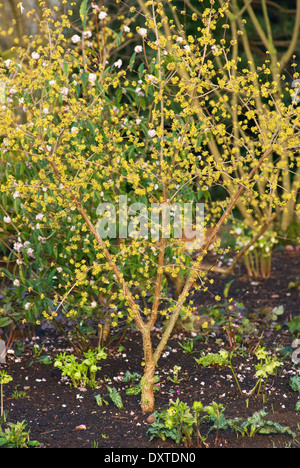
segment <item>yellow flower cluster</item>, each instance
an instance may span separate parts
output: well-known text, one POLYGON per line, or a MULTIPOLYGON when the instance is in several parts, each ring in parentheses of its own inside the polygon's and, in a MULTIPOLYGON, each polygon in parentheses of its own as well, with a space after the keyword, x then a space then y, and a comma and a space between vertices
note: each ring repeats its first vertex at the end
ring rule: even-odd
MULTIPOLYGON (((24 278, 23 285, 34 283, 32 292, 45 302, 35 281, 40 267, 51 291, 45 288, 50 298, 55 290, 55 309, 51 299, 42 315, 49 320, 56 316, 56 305, 63 304, 67 318, 75 317, 81 310, 90 314, 101 293, 111 305, 119 304, 142 329, 143 319, 153 327, 158 314, 159 305, 165 300, 171 304, 160 312, 171 320, 178 312, 178 307, 188 315, 192 313, 192 305, 185 306, 169 299, 164 273, 189 278, 192 285, 202 274, 199 262, 194 265, 183 245, 140 239, 101 239, 97 233, 97 206, 104 202, 117 204, 121 194, 127 194, 131 202, 167 204, 198 201, 205 202, 207 223, 215 223, 232 203, 255 228, 267 221, 269 215, 297 200, 299 185, 300 110, 291 100, 283 99, 283 92, 291 98, 293 92, 284 90, 284 79, 274 79, 270 60, 255 71, 249 62, 247 68, 241 68, 241 59, 231 53, 242 30, 231 40, 227 39, 227 25, 222 21, 228 10, 228 1, 221 7, 203 8, 201 15, 193 13, 192 18, 197 24, 197 35, 186 35, 176 22, 167 18, 164 3, 152 1, 145 2, 145 28, 136 28, 139 49, 132 48, 132 58, 127 64, 121 50, 133 36, 134 24, 121 18, 120 31, 114 32, 108 25, 109 16, 96 10, 84 19, 82 30, 74 35, 71 29, 73 12, 69 11, 58 20, 42 3, 44 14, 39 33, 9 64, 0 61, 0 82, 5 84, 6 98, 0 112, 0 154, 3 165, 0 172, 0 197, 5 219, 11 219, 8 231, 20 239, 19 258, 29 260, 28 278, 24 278), (299 181, 289 190, 281 191, 280 185, 292 175, 299 181), (216 186, 222 186, 222 201, 212 202, 211 195, 216 186), (220 21, 225 29, 219 42, 214 36, 220 21), (35 244, 35 248, 24 246, 26 241, 35 244)), ((123 314, 113 311, 111 315, 114 326, 123 314)))

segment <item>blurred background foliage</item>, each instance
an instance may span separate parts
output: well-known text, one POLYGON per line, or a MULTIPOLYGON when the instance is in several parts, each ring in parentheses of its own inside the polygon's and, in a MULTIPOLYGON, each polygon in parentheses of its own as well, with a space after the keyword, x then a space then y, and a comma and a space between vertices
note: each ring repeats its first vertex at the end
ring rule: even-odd
MULTIPOLYGON (((230 6, 229 11, 219 23, 214 35, 217 44, 223 36, 232 40, 232 47, 228 52, 227 60, 241 58, 240 69, 249 68, 255 71, 269 57, 273 78, 276 82, 278 76, 284 74, 291 87, 300 52, 300 0, 173 0, 172 3, 163 0, 164 14, 170 19, 162 32, 169 38, 175 33, 186 37, 190 35, 196 37, 198 33, 199 21, 193 20, 193 14, 200 18, 205 8, 210 8, 212 3, 217 8, 227 2, 230 6), (223 28, 227 23, 231 29, 223 28), (171 32, 170 26, 175 25, 171 32), (233 43, 237 37, 237 44, 233 43)), ((66 35, 81 34, 82 28, 79 11, 82 0, 65 1, 51 0, 0 0, 0 56, 6 59, 16 56, 18 44, 28 48, 34 40, 35 32, 44 7, 51 9, 58 17, 72 9, 73 29, 66 31, 66 35), (36 13, 28 18, 27 13, 33 9, 36 13)), ((96 31, 99 26, 95 21, 95 17, 92 13, 93 8, 107 11, 109 15, 109 27, 113 36, 118 37, 118 30, 122 24, 130 27, 130 33, 120 36, 118 47, 109 49, 106 59, 117 60, 121 58, 125 68, 129 66, 134 75, 130 64, 133 48, 141 42, 137 32, 138 27, 144 27, 149 8, 146 0, 88 0, 88 7, 91 14, 88 26, 91 31, 96 31)), ((281 184, 287 192, 295 191, 295 196, 289 202, 280 222, 282 232, 286 233, 295 220, 299 234, 299 214, 295 212, 299 194, 297 186, 300 174, 300 167, 294 175, 288 173, 281 184)), ((222 199, 224 190, 221 185, 216 186, 212 195, 214 199, 222 199)), ((220 156, 220 150, 213 140, 210 145, 210 151, 217 160, 220 156)), ((139 71, 139 66, 144 60, 143 53, 135 58, 134 69, 139 71)), ((220 71, 224 65, 224 57, 216 57, 220 71)), ((253 219, 244 212, 243 217, 248 219, 248 224, 253 226, 253 219)), ((150 48, 147 52, 150 64, 151 53, 156 54, 150 48)), ((174 39, 174 35, 167 45, 167 49, 171 50, 171 43, 174 39)), ((283 103, 290 99, 289 93, 283 97, 283 103)), ((95 69, 89 71, 97 71, 97 60, 95 60, 95 69)), ((288 158, 285 165, 289 167, 288 158)))

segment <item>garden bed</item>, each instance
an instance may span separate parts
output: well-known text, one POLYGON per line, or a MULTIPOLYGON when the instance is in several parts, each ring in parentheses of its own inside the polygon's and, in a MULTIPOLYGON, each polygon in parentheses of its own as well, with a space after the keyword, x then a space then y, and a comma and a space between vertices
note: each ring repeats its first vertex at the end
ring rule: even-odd
MULTIPOLYGON (((9 353, 6 364, 0 365, 0 370, 5 369, 14 379, 4 387, 4 405, 9 423, 26 420, 31 438, 40 442, 42 447, 49 448, 170 448, 181 448, 170 439, 163 441, 157 438, 150 442, 147 432, 151 425, 151 415, 142 413, 140 406, 140 395, 127 395, 126 390, 130 384, 124 381, 126 372, 142 373, 142 349, 139 333, 130 329, 122 343, 122 347, 100 363, 103 369, 99 372, 100 384, 97 389, 73 389, 61 376, 61 371, 53 366, 53 360, 58 353, 69 348, 64 338, 42 332, 34 339, 26 339, 24 351, 18 356, 9 353), (103 397, 107 393, 106 384, 115 387, 121 395, 124 407, 119 409, 107 398, 108 405, 98 406, 94 396, 100 393, 103 397), (46 365, 33 355, 32 348, 37 342, 44 352, 52 358, 52 364, 46 365), (14 389, 26 391, 27 398, 12 398, 14 389)), ((268 412, 269 419, 291 429, 297 436, 293 439, 289 434, 256 435, 252 437, 238 437, 233 430, 220 431, 217 446, 221 448, 250 448, 297 447, 300 440, 300 415, 294 410, 300 395, 290 387, 290 377, 299 374, 299 368, 293 364, 291 355, 287 355, 278 374, 269 379, 264 402, 261 397, 252 396, 247 407, 246 396, 240 396, 229 368, 204 368, 197 365, 195 359, 202 352, 218 352, 222 340, 225 348, 228 344, 224 331, 220 329, 211 333, 208 329, 204 340, 194 340, 194 354, 184 352, 178 342, 183 343, 192 336, 180 330, 175 331, 159 363, 159 381, 156 394, 156 408, 160 410, 167 406, 170 400, 179 399, 191 405, 197 400, 208 406, 213 401, 224 405, 226 418, 246 418, 263 408, 268 412), (169 380, 175 365, 180 365, 179 383, 174 383, 169 380)), ((222 295, 226 284, 233 278, 229 296, 245 305, 245 311, 259 329, 259 335, 243 345, 250 348, 260 344, 278 355, 285 349, 291 348, 294 338, 287 326, 292 318, 300 314, 298 289, 289 287, 296 280, 300 270, 300 253, 295 250, 274 253, 271 278, 263 282, 249 280, 242 271, 235 277, 230 278, 215 274, 209 274, 215 280, 206 293, 197 292, 197 303, 201 306, 206 303, 216 304, 212 296, 222 295), (269 319, 265 308, 281 307, 285 310, 275 323, 269 319)), ((232 359, 242 388, 248 393, 255 383, 255 357, 249 353, 239 353, 232 359)), ((210 433, 206 441, 209 447, 215 447, 215 431, 210 433)))

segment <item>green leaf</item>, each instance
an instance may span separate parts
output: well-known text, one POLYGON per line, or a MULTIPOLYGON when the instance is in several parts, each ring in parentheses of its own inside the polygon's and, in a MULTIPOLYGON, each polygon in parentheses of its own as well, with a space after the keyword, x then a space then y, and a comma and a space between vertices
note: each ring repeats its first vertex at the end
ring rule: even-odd
POLYGON ((69 67, 68 62, 64 61, 63 64, 63 68, 64 74, 67 78, 69 75, 69 67))
POLYGON ((223 292, 225 298, 228 298, 229 291, 230 287, 235 280, 235 279, 232 280, 226 283, 224 290, 224 294, 223 292))
POLYGON ((114 404, 118 407, 117 408, 121 409, 124 407, 121 396, 117 390, 116 388, 107 386, 107 389, 109 393, 109 395, 114 404))
POLYGON ((300 378, 299 376, 295 376, 290 379, 290 385, 293 390, 300 393, 300 378))
POLYGON ((0 328, 3 328, 11 324, 12 322, 11 318, 7 317, 2 317, 4 318, 0 318, 0 328))
POLYGON ((126 394, 129 395, 139 395, 141 393, 141 389, 139 385, 134 386, 127 389, 126 390, 126 394))
POLYGON ((130 60, 129 65, 129 70, 132 71, 133 69, 133 68, 135 61, 136 56, 136 52, 134 52, 130 60))
POLYGON ((85 30, 86 24, 87 12, 88 0, 83 0, 80 7, 80 17, 82 21, 83 25, 83 29, 85 30))
POLYGON ((7 442, 7 438, 0 438, 0 447, 6 444, 7 444, 8 440, 7 442))

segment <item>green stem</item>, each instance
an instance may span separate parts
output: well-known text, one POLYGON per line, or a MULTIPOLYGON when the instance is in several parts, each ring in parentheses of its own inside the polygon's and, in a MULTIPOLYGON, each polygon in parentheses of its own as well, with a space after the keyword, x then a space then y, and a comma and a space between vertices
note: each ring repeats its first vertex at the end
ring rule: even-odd
POLYGON ((235 380, 239 390, 240 394, 243 396, 242 390, 239 383, 238 379, 233 367, 232 362, 232 355, 231 353, 229 360, 230 368, 235 380))

